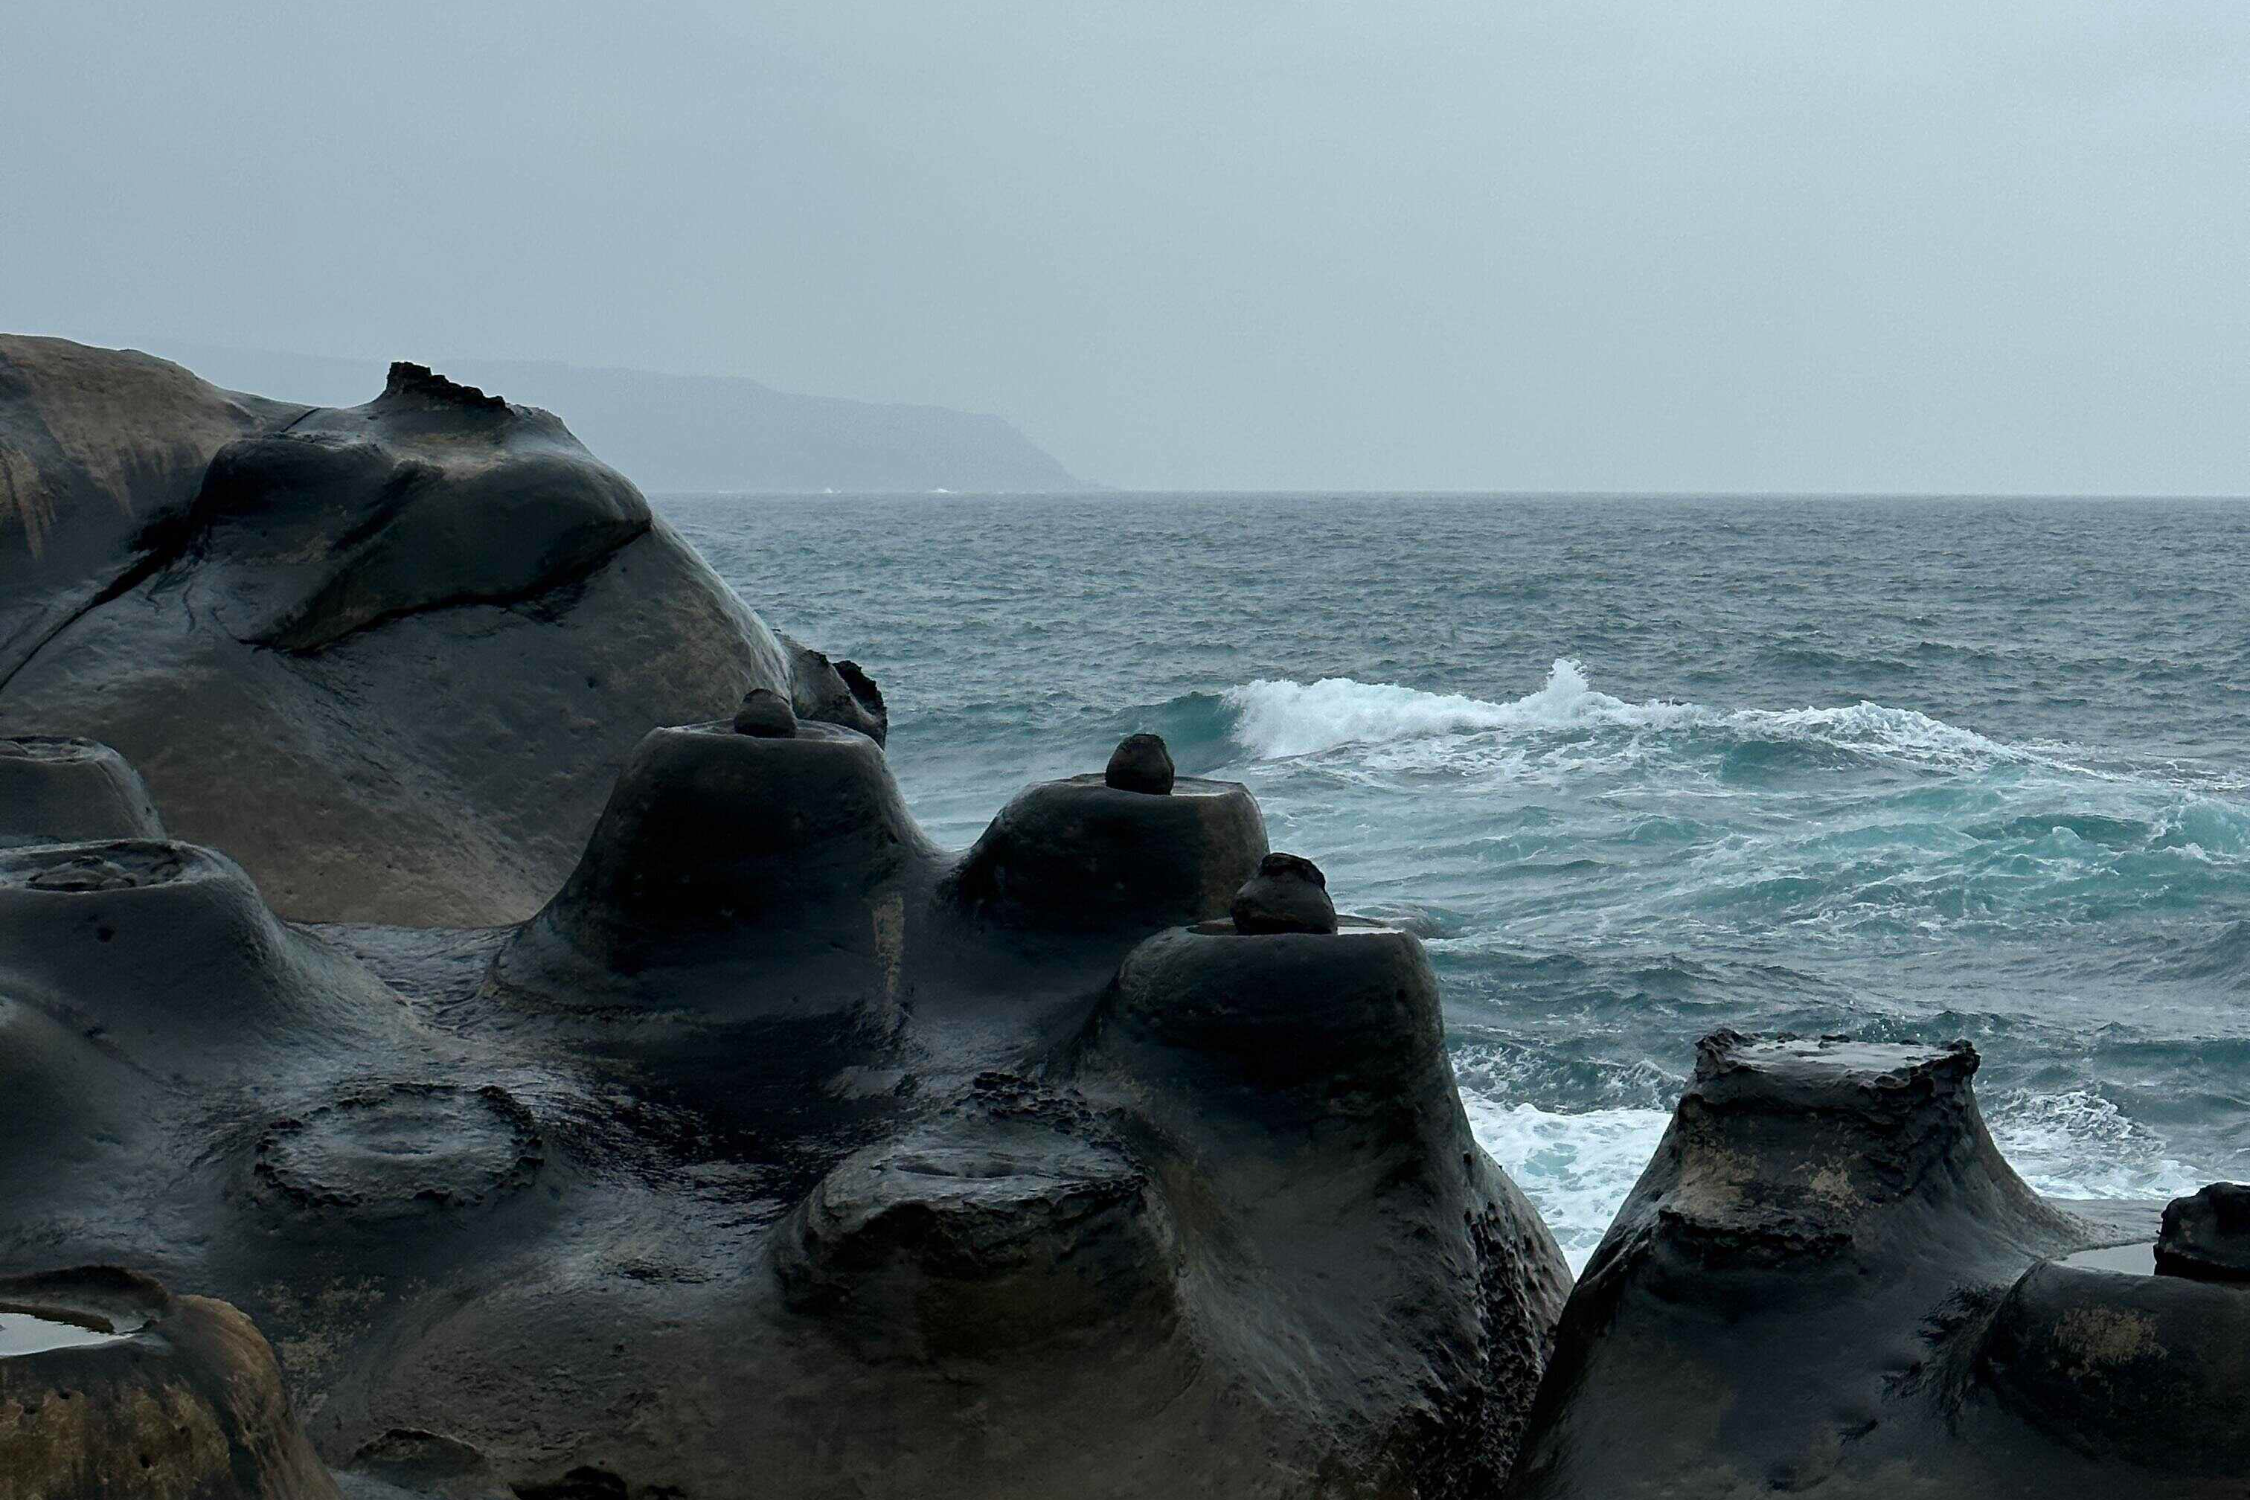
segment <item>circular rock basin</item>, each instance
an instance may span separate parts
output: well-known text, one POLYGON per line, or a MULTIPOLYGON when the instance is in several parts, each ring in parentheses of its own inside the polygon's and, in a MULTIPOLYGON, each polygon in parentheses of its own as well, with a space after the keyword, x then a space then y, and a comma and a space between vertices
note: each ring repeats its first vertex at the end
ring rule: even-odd
POLYGON ((93 1314, 54 1308, 0 1304, 0 1358, 20 1357, 60 1349, 91 1347, 133 1338, 146 1325, 136 1320, 121 1329, 110 1320, 93 1314))
POLYGON ((302 1210, 336 1209, 362 1221, 385 1221, 477 1205, 529 1183, 543 1162, 540 1140, 529 1112, 506 1091, 492 1086, 474 1089, 435 1084, 402 1083, 358 1088, 299 1116, 273 1123, 258 1144, 253 1170, 261 1196, 302 1210))

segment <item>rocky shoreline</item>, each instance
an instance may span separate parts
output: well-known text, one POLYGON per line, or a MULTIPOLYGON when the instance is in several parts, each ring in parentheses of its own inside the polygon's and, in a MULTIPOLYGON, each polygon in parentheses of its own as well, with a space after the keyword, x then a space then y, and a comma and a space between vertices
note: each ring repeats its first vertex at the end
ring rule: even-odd
POLYGON ((1575 1288, 1537 1212, 1469 1135, 1420 941, 1354 915, 1311 860, 1275 851, 1246 789, 1177 775, 1160 740, 1135 735, 1104 770, 1026 788, 967 852, 940 851, 917 828, 884 764, 885 705, 869 674, 776 633, 554 418, 403 364, 365 407, 314 410, 221 391, 146 355, 0 337, 0 899, 0 1181, 13 1211, 0 1222, 0 1340, 0 1496, 1146 1496, 2103 1495, 2238 1495, 2250 1464, 2250 1214, 2224 1189, 2163 1207, 2059 1205, 2033 1195, 1996 1151, 1975 1106, 1972 1049, 1712 1035, 1658 1153, 1575 1288))

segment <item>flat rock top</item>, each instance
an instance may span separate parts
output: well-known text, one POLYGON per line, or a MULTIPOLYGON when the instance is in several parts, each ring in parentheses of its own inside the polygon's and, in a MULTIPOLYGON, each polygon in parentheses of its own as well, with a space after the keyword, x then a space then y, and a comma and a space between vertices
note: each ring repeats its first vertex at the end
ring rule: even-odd
MULTIPOLYGON (((1181 776, 1176 779, 1169 794, 1173 798, 1196 797, 1223 797, 1244 791, 1239 783, 1181 776)), ((1060 779, 1048 785, 1127 795, 1139 798, 1148 797, 1146 793, 1123 793, 1108 785, 1105 773, 1090 773, 1060 779)))
POLYGON ((1219 938, 1296 938, 1326 940, 1355 937, 1410 936, 1402 929, 1377 920, 1339 914, 1335 933, 1284 932, 1280 933, 1242 933, 1231 918, 1209 920, 1191 925, 1185 930, 1197 936, 1219 938))
POLYGON ((771 750, 780 746, 780 753, 797 753, 792 747, 814 744, 828 746, 839 745, 870 745, 874 743, 869 736, 851 728, 808 719, 796 719, 796 733, 786 736, 744 734, 736 729, 732 718, 699 722, 680 726, 663 726, 666 732, 709 736, 771 750))
POLYGON ((1825 1082, 1888 1077, 1900 1079, 1967 1058, 1973 1063, 1974 1051, 1957 1046, 1867 1042, 1835 1037, 1796 1037, 1746 1038, 1722 1031, 1699 1042, 1699 1072, 1748 1070, 1794 1081, 1825 1082))

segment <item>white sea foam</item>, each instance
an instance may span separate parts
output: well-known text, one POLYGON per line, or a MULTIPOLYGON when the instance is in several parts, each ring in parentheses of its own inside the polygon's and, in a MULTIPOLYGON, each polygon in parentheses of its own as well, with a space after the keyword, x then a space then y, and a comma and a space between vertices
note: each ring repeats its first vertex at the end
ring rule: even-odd
POLYGON ((1637 731, 1707 730, 1732 739, 1824 744, 1887 759, 1956 767, 2019 761, 2083 773, 2084 768, 2067 759, 2072 747, 2034 749, 2007 745, 1916 711, 1867 701, 1850 706, 1727 710, 1662 700, 1633 703, 1593 689, 1579 661, 1556 659, 1542 688, 1504 703, 1347 678, 1325 678, 1311 684, 1264 678, 1226 690, 1222 699, 1236 715, 1230 736, 1256 758, 1269 760, 1311 755, 1347 745, 1385 745, 1455 736, 1531 734, 1605 727, 1637 731))
MULTIPOLYGON (((1667 1110, 1614 1107, 1571 1113, 1545 1111, 1527 1103, 1508 1104, 1464 1088, 1462 1100, 1475 1138, 1533 1202, 1561 1246, 1574 1274, 1580 1272, 1654 1152, 1670 1119, 1667 1110)), ((2116 1105, 2087 1090, 2048 1095, 2020 1089, 1999 1099, 1990 1112, 1989 1127, 2004 1156, 2034 1190, 2054 1197, 2082 1199, 2164 1199, 2196 1190, 2204 1178, 2167 1154, 2161 1137, 2127 1117, 2116 1105)))
POLYGON ((2194 1191, 2204 1182, 2191 1168, 2169 1156, 2161 1136, 2131 1119, 2112 1102, 2091 1091, 2077 1090, 2054 1094, 2015 1089, 1994 1102, 1988 1110, 1988 1125, 1995 1142, 2018 1173, 2038 1192, 2057 1197, 2093 1199, 2163 1199, 2194 1191))
POLYGON ((1573 1113, 1547 1112, 1527 1103, 1508 1104, 1464 1090, 1463 1101, 1475 1138, 1531 1199, 1562 1248, 1574 1274, 1582 1269, 1632 1186, 1648 1162, 1670 1118, 1666 1111, 1642 1108, 1612 1108, 1573 1113))
POLYGON ((1668 705, 1633 705, 1592 689, 1577 661, 1557 659, 1542 689, 1513 702, 1495 703, 1457 694, 1435 694, 1393 684, 1361 682, 1350 678, 1328 678, 1309 684, 1263 678, 1228 690, 1222 697, 1238 716, 1232 732, 1236 741, 1259 757, 1270 759, 1310 754, 1352 743, 1373 743, 1492 730, 1564 729, 1591 723, 1644 723, 1651 715, 1683 711, 1668 705))

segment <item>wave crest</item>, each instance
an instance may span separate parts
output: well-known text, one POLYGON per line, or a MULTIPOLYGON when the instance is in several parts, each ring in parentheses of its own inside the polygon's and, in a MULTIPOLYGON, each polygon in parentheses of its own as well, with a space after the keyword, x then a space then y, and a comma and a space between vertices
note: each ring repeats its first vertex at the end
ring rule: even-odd
POLYGON ((1493 730, 1567 729, 1602 723, 1641 724, 1697 712, 1692 705, 1631 704, 1593 689, 1576 660, 1556 659, 1542 689, 1512 702, 1496 703, 1457 694, 1437 694, 1393 684, 1363 682, 1350 678, 1325 678, 1310 684, 1264 678, 1226 690, 1221 699, 1237 716, 1231 736, 1258 758, 1274 759, 1311 754, 1347 744, 1370 743, 1493 730))
POLYGON ((1605 728, 1644 732, 1700 731, 1719 738, 1718 751, 1764 743, 1840 750, 1879 758, 1961 767, 2017 760, 2079 769, 2044 753, 2009 746, 1911 709, 1864 701, 1850 706, 1725 710, 1663 699, 1632 703, 1593 688, 1578 660, 1556 659, 1542 688, 1517 700, 1499 702, 1339 677, 1308 683, 1263 678, 1224 691, 1220 702, 1235 715, 1228 736, 1257 760, 1309 756, 1352 744, 1386 744, 1448 736, 1568 733, 1605 728))

